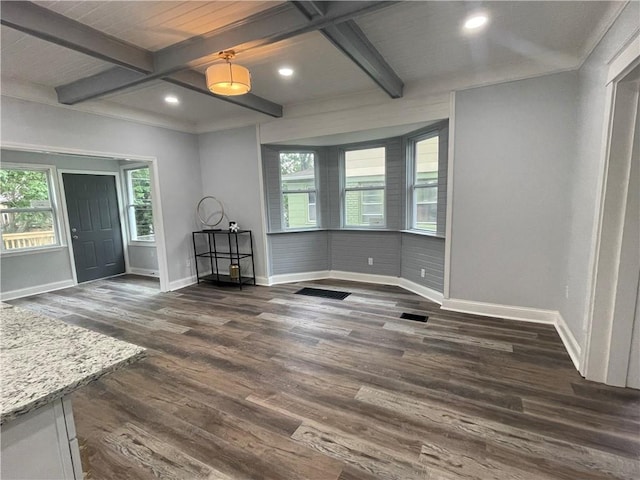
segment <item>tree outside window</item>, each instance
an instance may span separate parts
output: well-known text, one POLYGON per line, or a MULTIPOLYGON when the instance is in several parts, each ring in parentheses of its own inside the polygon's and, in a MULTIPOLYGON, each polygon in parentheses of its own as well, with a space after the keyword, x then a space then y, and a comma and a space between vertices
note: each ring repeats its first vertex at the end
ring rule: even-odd
POLYGON ((428 138, 420 139, 414 142, 413 147, 414 178, 413 185, 413 228, 433 232, 437 232, 437 214, 439 151, 439 136, 435 135, 428 138))
POLYGON ((36 169, 28 168, 5 168, 0 169, 0 205, 2 240, 2 250, 13 250, 34 248, 50 246, 59 244, 56 223, 56 214, 54 205, 52 201, 51 177, 49 168, 36 169))
POLYGON ((149 167, 143 167, 126 170, 127 187, 128 195, 128 206, 127 204, 130 239, 134 241, 151 242, 155 241, 153 218, 152 203, 149 167))

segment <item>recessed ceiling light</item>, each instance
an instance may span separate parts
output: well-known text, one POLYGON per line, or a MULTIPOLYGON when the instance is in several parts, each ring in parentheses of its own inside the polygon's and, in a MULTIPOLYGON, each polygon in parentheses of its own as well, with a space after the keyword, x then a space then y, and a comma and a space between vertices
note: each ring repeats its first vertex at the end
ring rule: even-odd
POLYGON ((288 67, 283 67, 278 70, 279 74, 282 76, 288 77, 293 75, 294 72, 293 69, 292 69, 288 67))
POLYGON ((486 25, 488 21, 488 16, 485 14, 475 14, 468 17, 465 21, 464 28, 469 31, 478 29, 486 25))
POLYGON ((179 103, 179 99, 176 96, 172 95, 167 95, 164 99, 166 103, 173 104, 175 104, 174 105, 179 103))

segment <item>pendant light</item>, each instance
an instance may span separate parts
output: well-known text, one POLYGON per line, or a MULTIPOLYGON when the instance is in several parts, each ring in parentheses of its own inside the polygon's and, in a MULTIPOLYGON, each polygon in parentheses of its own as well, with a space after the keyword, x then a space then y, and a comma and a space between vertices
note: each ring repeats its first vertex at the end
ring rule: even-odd
POLYGON ((225 51, 219 53, 219 57, 227 63, 213 65, 207 68, 206 73, 206 81, 207 87, 213 94, 228 96, 242 95, 248 93, 251 88, 251 78, 249 70, 243 66, 231 63, 231 59, 235 57, 235 53, 233 50, 225 51))

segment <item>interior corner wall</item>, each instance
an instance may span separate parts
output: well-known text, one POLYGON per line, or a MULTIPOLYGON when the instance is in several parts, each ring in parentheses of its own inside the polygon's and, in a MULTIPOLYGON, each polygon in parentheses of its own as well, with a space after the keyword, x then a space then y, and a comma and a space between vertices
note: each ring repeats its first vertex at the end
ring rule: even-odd
POLYGON ((194 209, 202 193, 197 135, 189 134, 89 113, 2 96, 1 101, 1 137, 3 143, 32 145, 53 152, 57 148, 112 153, 125 158, 129 155, 157 157, 157 172, 159 180, 163 213, 164 232, 167 254, 169 282, 193 277, 192 267, 187 267, 187 260, 191 260, 193 254, 190 233, 195 228, 194 209))
POLYGON ((575 139, 577 88, 577 73, 569 72, 457 92, 455 102, 454 179, 451 247, 450 298, 514 306, 557 310, 564 293, 566 275, 565 262, 568 240, 568 212, 569 194, 566 187, 571 183, 571 168, 575 154, 575 139))
POLYGON ((604 120, 606 101, 606 85, 609 62, 633 35, 637 34, 640 15, 640 2, 629 2, 607 33, 585 62, 578 72, 578 92, 576 154, 571 169, 570 214, 570 228, 567 260, 568 284, 569 297, 560 303, 560 312, 579 344, 584 347, 586 341, 587 303, 589 292, 589 280, 591 276, 591 255, 598 209, 596 202, 596 193, 601 186, 603 132, 606 127, 604 120))
POLYGON ((223 221, 237 221, 240 228, 252 230, 256 277, 266 277, 266 263, 264 245, 264 237, 262 204, 260 196, 261 188, 259 149, 256 126, 252 126, 202 134, 198 138, 200 158, 201 178, 200 190, 206 195, 212 195, 222 202, 227 218, 223 221))

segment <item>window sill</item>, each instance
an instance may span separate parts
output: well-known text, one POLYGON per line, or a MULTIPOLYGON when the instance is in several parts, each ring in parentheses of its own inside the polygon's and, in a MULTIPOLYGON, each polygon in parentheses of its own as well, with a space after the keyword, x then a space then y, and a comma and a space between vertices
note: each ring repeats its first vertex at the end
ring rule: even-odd
POLYGON ((14 257, 19 256, 36 254, 45 253, 51 253, 64 250, 68 250, 68 247, 65 245, 58 245, 49 247, 26 249, 22 250, 10 251, 2 251, 0 255, 3 257, 14 257))
POLYGON ((302 228, 300 229, 290 229, 278 231, 267 232, 267 235, 275 235, 280 234, 295 233, 314 232, 318 232, 325 231, 328 229, 320 228, 302 228))
POLYGON ((155 241, 139 241, 131 240, 128 242, 128 246, 143 247, 147 247, 154 248, 157 246, 156 245, 155 241))
POLYGON ((417 230, 411 229, 413 230, 401 230, 401 233, 405 233, 417 235, 425 236, 442 239, 444 240, 446 237, 442 235, 438 234, 434 232, 430 232, 421 230, 417 230))

